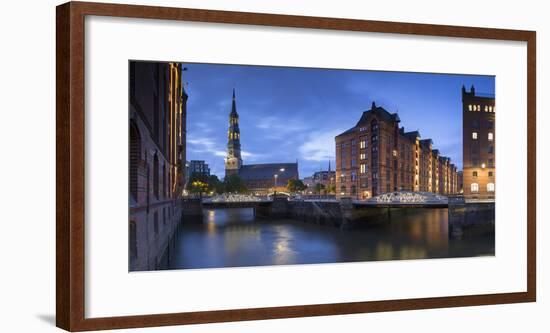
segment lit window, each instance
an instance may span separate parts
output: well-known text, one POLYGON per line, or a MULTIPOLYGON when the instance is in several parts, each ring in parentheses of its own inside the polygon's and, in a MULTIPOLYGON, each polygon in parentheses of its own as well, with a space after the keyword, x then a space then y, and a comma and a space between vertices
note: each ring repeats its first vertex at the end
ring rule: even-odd
POLYGON ((489 111, 488 107, 486 104, 484 107, 484 111, 487 112, 489 111))
POLYGON ((479 191, 479 187, 478 183, 472 183, 471 186, 471 192, 477 192, 479 191))
POLYGON ((366 169, 366 164, 361 164, 360 167, 360 173, 362 174, 366 173, 367 167, 366 169))
POLYGON ((480 105, 477 105, 477 111, 481 111, 481 109, 480 105))
POLYGON ((495 187, 494 183, 488 183, 487 186, 487 191, 489 192, 493 192, 495 191, 495 187))
POLYGON ((477 133, 477 132, 472 132, 472 139, 477 140, 477 136, 478 138, 477 133))
POLYGON ((365 153, 361 153, 360 155, 360 159, 363 160, 367 159, 366 158, 366 154, 365 153))
POLYGON ((361 140, 360 143, 360 149, 365 149, 366 147, 366 142, 365 140, 361 140))
POLYGON ((468 106, 469 111, 472 111, 473 109, 472 105, 470 103, 468 106))
POLYGON ((488 139, 489 141, 493 141, 494 137, 493 133, 491 132, 489 132, 488 135, 488 139))

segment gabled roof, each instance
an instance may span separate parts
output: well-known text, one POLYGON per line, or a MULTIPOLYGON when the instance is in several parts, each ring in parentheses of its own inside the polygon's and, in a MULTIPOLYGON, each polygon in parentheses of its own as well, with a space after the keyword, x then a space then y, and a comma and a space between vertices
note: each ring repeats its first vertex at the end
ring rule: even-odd
POLYGON ((399 116, 395 113, 391 113, 382 107, 376 106, 377 105, 373 102, 370 110, 364 111, 361 117, 356 126, 357 126, 361 123, 367 122, 368 117, 373 115, 382 120, 387 121, 393 121, 400 122, 399 116))
POLYGON ((413 131, 409 132, 406 132, 402 133, 405 137, 412 141, 416 141, 417 138, 420 138, 420 133, 417 131, 413 131))
POLYGON ((268 164, 254 164, 244 165, 240 168, 239 173, 240 178, 245 181, 258 180, 274 180, 274 175, 277 174, 279 180, 298 179, 298 163, 270 163, 268 164), (279 170, 284 169, 284 172, 279 170))
POLYGON ((342 136, 347 134, 352 133, 356 131, 356 127, 353 127, 337 135, 336 137, 342 136))
POLYGON ((373 102, 370 110, 364 111, 361 117, 357 123, 355 127, 349 129, 337 135, 337 137, 340 136, 351 133, 356 131, 357 127, 358 127, 363 123, 367 123, 370 116, 374 116, 383 121, 393 121, 400 122, 399 116, 395 113, 391 113, 382 107, 379 107, 373 102))
POLYGON ((420 144, 424 146, 428 146, 432 144, 433 144, 433 143, 432 139, 422 139, 421 141, 420 139, 420 144))

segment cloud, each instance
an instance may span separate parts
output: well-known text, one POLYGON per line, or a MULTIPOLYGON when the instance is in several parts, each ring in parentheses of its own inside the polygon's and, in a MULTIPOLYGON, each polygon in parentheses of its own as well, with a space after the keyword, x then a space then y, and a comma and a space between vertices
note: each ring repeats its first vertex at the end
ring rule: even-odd
MULTIPOLYGON (((209 154, 216 156, 225 157, 227 153, 225 150, 219 150, 220 144, 216 143, 212 138, 202 137, 192 137, 187 139, 188 150, 194 153, 198 153, 209 154)), ((242 157, 252 160, 256 160, 265 155, 248 151, 243 150, 241 153, 242 157)), ((221 145, 221 147, 225 147, 225 145, 221 145)))
POLYGON ((335 155, 335 136, 343 131, 339 129, 334 130, 319 131, 310 133, 304 143, 299 147, 299 151, 302 159, 309 161, 325 161, 334 159, 335 155))
POLYGON ((210 138, 200 137, 196 138, 192 137, 188 137, 187 142, 189 146, 188 150, 198 153, 206 153, 211 154, 216 156, 220 156, 224 157, 227 153, 224 151, 219 149, 220 145, 214 142, 214 140, 210 138))

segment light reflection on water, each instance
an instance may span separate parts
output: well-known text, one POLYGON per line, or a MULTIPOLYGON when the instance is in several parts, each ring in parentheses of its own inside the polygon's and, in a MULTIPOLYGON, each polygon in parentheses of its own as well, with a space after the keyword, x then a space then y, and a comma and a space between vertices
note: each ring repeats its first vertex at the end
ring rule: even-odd
POLYGON ((494 236, 479 236, 460 240, 448 239, 447 209, 420 209, 391 211, 391 223, 362 229, 346 230, 285 219, 273 220, 255 220, 252 209, 217 209, 206 211, 203 223, 195 225, 184 225, 179 229, 175 242, 170 248, 169 258, 160 269, 200 268, 301 264, 406 259, 413 259, 494 255, 494 236))

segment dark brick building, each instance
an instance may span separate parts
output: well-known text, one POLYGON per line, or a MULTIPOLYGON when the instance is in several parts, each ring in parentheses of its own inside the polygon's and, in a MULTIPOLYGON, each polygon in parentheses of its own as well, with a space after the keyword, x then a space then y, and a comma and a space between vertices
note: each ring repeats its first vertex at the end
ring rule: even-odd
POLYGON ((493 95, 476 94, 474 86, 468 92, 463 85, 462 90, 463 116, 463 187, 465 199, 494 199, 495 195, 495 144, 496 140, 495 135, 495 99, 493 95))
POLYGON ((163 63, 131 61, 129 65, 129 216, 129 270, 145 270, 156 269, 173 231, 181 218, 181 210, 179 202, 185 184, 186 126, 186 107, 187 97, 182 84, 182 66, 178 63, 163 63))

